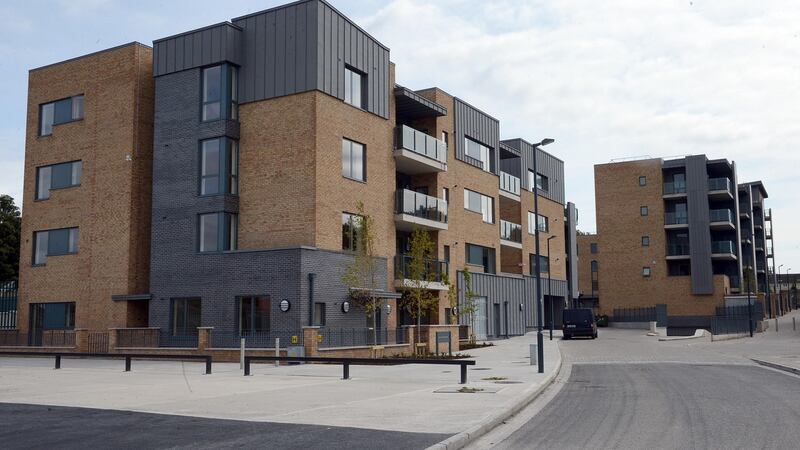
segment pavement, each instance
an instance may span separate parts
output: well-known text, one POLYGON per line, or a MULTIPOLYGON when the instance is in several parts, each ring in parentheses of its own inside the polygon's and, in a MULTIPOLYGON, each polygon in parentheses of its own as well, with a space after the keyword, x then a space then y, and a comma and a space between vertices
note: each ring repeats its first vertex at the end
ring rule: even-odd
MULTIPOLYGON (((52 358, 0 358, 0 415, 4 424, 19 423, 11 417, 27 417, 25 432, 14 434, 19 446, 40 446, 34 443, 60 442, 53 423, 75 423, 69 428, 86 440, 87 434, 102 433, 105 443, 128 442, 125 435, 136 423, 148 428, 148 437, 131 444, 152 447, 172 447, 175 441, 171 431, 177 426, 189 435, 204 429, 232 429, 231 433, 257 431, 261 439, 279 439, 296 425, 309 425, 301 433, 312 438, 303 440, 303 448, 331 448, 329 438, 321 430, 333 430, 347 448, 374 448, 377 443, 387 448, 422 448, 506 416, 554 377, 560 365, 558 341, 545 341, 545 373, 540 375, 530 363, 528 344, 535 342, 535 334, 494 342, 495 346, 465 351, 478 362, 468 370, 469 384, 460 386, 458 366, 412 365, 390 366, 350 366, 351 380, 342 380, 342 367, 337 365, 299 365, 275 367, 271 364, 253 364, 251 377, 243 377, 237 364, 214 364, 212 375, 203 375, 204 364, 191 362, 135 361, 131 372, 123 372, 122 360, 62 359, 62 369, 54 371, 52 358), (98 422, 75 421, 82 414, 108 418, 98 422), (34 408, 20 412, 24 405, 49 405, 63 408, 34 408), (474 394, 457 392, 463 387, 475 388, 474 394), (173 423, 172 427, 153 426, 154 423, 173 423), (126 412, 104 414, 98 410, 126 412), (113 426, 118 421, 127 426, 113 426)), ((186 446, 248 446, 247 441, 187 440, 186 446)))

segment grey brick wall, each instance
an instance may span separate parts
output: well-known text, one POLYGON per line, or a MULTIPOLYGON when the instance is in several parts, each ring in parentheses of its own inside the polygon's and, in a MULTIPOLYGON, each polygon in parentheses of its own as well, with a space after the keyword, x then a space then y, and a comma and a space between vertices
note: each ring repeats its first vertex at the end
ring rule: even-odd
MULTIPOLYGON (((353 307, 347 315, 341 311, 341 303, 347 299, 348 289, 342 282, 345 269, 352 259, 350 254, 307 248, 272 249, 211 253, 197 252, 198 214, 219 211, 239 213, 238 197, 229 195, 202 197, 198 195, 199 161, 199 140, 219 136, 238 138, 238 123, 230 121, 200 123, 200 69, 193 69, 158 77, 156 83, 151 260, 151 280, 150 325, 169 330, 171 325, 171 298, 200 297, 202 302, 202 326, 214 326, 216 333, 232 333, 238 330, 237 296, 268 295, 272 298, 271 330, 276 333, 297 333, 302 326, 309 324, 309 273, 316 274, 314 284, 314 301, 327 303, 326 311, 327 327, 364 327, 367 321, 363 312, 353 307), (291 310, 285 313, 279 311, 279 303, 283 298, 291 302, 291 310)), ((387 287, 386 265, 384 260, 379 278, 379 286, 387 287)))

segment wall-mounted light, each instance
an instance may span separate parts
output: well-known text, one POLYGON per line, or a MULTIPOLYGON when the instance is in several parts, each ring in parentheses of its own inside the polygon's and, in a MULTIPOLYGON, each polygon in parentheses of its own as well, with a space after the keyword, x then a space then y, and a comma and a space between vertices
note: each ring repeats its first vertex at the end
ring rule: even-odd
POLYGON ((279 305, 281 312, 287 312, 290 310, 291 306, 290 302, 286 299, 283 299, 279 304, 279 305))
POLYGON ((389 315, 391 314, 392 308, 391 304, 386 304, 385 306, 386 314, 389 315))
POLYGON ((350 309, 350 305, 349 301, 344 301, 341 306, 341 309, 343 313, 348 313, 350 309))

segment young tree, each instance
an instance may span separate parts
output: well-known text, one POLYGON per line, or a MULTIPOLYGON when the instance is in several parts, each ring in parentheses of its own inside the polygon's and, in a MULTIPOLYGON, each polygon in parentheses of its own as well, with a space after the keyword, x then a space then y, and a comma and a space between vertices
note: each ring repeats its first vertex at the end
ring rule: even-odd
POLYGON ((405 294, 403 298, 404 306, 411 316, 416 318, 418 332, 421 325, 422 313, 438 305, 438 295, 429 289, 429 283, 435 281, 435 273, 428 267, 434 248, 434 244, 427 231, 416 229, 412 232, 409 244, 410 248, 406 265, 407 271, 404 278, 408 280, 403 290, 405 294))
POLYGON ((376 259, 375 250, 375 241, 374 218, 366 213, 362 202, 358 202, 357 206, 358 218, 350 223, 355 249, 354 258, 351 264, 347 266, 345 274, 342 279, 344 284, 350 288, 350 297, 354 305, 364 310, 367 317, 372 319, 373 327, 373 342, 377 345, 377 316, 381 309, 381 301, 375 294, 378 287, 378 276, 380 260, 376 259))
POLYGON ((741 285, 740 289, 746 293, 749 288, 749 292, 754 292, 756 285, 755 275, 752 267, 745 267, 743 273, 744 278, 741 285))
POLYGON ((14 200, 10 195, 0 195, 0 282, 18 278, 20 251, 20 240, 21 218, 20 209, 14 204, 14 200))
POLYGON ((474 344, 476 340, 475 331, 475 315, 478 307, 476 299, 479 296, 473 291, 472 284, 471 274, 467 266, 464 269, 462 273, 464 282, 463 296, 464 300, 462 304, 459 304, 459 314, 467 315, 470 319, 470 342, 474 344))

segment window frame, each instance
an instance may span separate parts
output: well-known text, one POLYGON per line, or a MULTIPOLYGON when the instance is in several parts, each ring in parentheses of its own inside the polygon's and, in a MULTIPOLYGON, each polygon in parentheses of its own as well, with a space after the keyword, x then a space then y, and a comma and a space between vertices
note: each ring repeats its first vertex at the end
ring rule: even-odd
POLYGON ((642 247, 649 247, 650 245, 650 236, 648 235, 646 235, 641 237, 641 243, 642 247))
POLYGON ((640 216, 643 217, 647 217, 649 214, 649 210, 648 206, 644 205, 642 206, 640 206, 640 216))
POLYGON ((198 333, 197 328, 202 326, 202 297, 174 297, 170 299, 170 336, 193 336, 198 333), (188 319, 189 315, 189 309, 188 307, 190 302, 197 302, 197 310, 199 314, 197 327, 193 327, 195 331, 191 331, 186 327, 189 323, 188 319), (178 310, 179 305, 183 305, 183 322, 181 327, 178 326, 179 317, 178 310), (185 334, 178 334, 178 331, 183 331, 185 334), (190 331, 186 333, 188 329, 190 331))
POLYGON ((58 190, 67 189, 80 186, 83 171, 82 160, 75 160, 66 162, 40 166, 36 167, 36 188, 34 194, 34 200, 39 201, 48 200, 51 195, 51 191, 58 190), (63 166, 70 166, 70 184, 63 186, 54 186, 54 182, 55 178, 53 173, 56 168, 63 166), (42 196, 42 171, 49 168, 49 176, 47 177, 50 185, 46 189, 46 196, 42 196), (76 172, 75 166, 78 168, 76 172))
POLYGON ((366 144, 344 137, 343 136, 341 145, 342 155, 342 176, 347 179, 359 182, 366 183, 367 181, 367 148, 366 144), (361 146, 361 170, 362 178, 358 178, 353 176, 354 161, 353 157, 356 146, 361 146), (345 169, 344 165, 346 152, 347 152, 348 168, 348 173, 345 173, 345 169), (347 144, 347 150, 345 147, 347 144))
POLYGON ((368 110, 368 94, 367 90, 368 82, 368 75, 365 73, 349 65, 344 65, 344 75, 345 91, 343 95, 343 101, 348 104, 359 109, 364 110, 368 110), (353 75, 358 75, 359 85, 357 90, 353 89, 353 75), (358 90, 360 103, 356 105, 353 95, 358 90))
POLYGON ((68 227, 64 228, 43 230, 35 230, 33 233, 32 258, 32 266, 45 266, 49 257, 58 256, 74 255, 79 252, 80 231, 79 227, 68 227), (63 252, 51 253, 51 234, 54 232, 66 232, 66 245, 67 251, 63 252), (38 253, 42 245, 46 246, 41 260, 37 260, 38 253), (39 236, 46 236, 44 243, 40 242, 39 236))
POLYGON ((210 138, 199 140, 198 147, 198 196, 205 197, 223 195, 239 195, 239 144, 238 140, 225 136, 219 136, 210 138), (205 144, 213 141, 218 141, 217 154, 217 166, 218 170, 216 175, 212 175, 204 174, 204 155, 206 150, 205 144), (216 178, 216 192, 204 192, 204 180, 216 178))
POLYGON ((484 223, 491 224, 495 224, 495 205, 494 198, 464 187, 464 208, 469 211, 475 213, 480 214, 484 223), (471 207, 470 194, 476 194, 480 203, 479 210, 474 209, 471 207))
POLYGON ((201 213, 197 215, 197 242, 196 249, 197 253, 218 253, 238 250, 238 214, 226 212, 210 212, 206 213, 201 213), (216 247, 211 250, 204 249, 204 230, 203 217, 216 216, 216 247))
POLYGON ((313 308, 312 321, 312 325, 315 326, 324 327, 326 324, 327 302, 314 302, 313 308), (320 309, 318 312, 318 307, 320 309))
POLYGON ((484 273, 496 274, 496 254, 494 248, 469 243, 465 243, 465 263, 471 265, 484 267, 484 273), (469 250, 473 248, 480 249, 481 253, 481 263, 476 263, 472 262, 471 257, 473 253, 469 250), (484 259, 486 260, 486 264, 484 264, 484 259))
POLYGON ((267 334, 271 332, 272 326, 271 322, 273 314, 272 313, 273 308, 271 295, 263 295, 237 296, 238 324, 238 328, 239 336, 250 336, 262 334, 267 334), (267 313, 259 315, 262 319, 266 314, 266 329, 258 329, 257 324, 264 324, 263 320, 256 320, 257 316, 257 303, 264 300, 268 306, 264 311, 267 313), (244 320, 245 306, 246 301, 250 304, 246 307, 249 311, 249 325, 247 330, 244 329, 244 320))
POLYGON ((647 184, 647 177, 645 176, 639 176, 639 186, 642 187, 646 186, 647 184))
POLYGON ((651 277, 652 273, 652 271, 651 267, 647 266, 643 266, 642 271, 642 276, 645 277, 651 277))
POLYGON ((238 120, 238 108, 239 84, 238 79, 239 67, 226 62, 202 67, 200 73, 200 123, 208 123, 223 120, 238 120), (220 72, 219 77, 219 88, 220 92, 218 100, 210 101, 206 99, 206 72, 218 68, 220 72), (206 113, 206 106, 219 103, 218 116, 214 118, 207 118, 206 113))
POLYGON ((599 248, 598 243, 594 242, 590 243, 590 254, 596 254, 599 252, 599 248))
MULTIPOLYGON (((550 276, 550 257, 543 255, 539 255, 536 259, 541 266, 547 270, 541 270, 541 274, 548 274, 548 279, 550 276)), ((535 277, 536 273, 537 263, 535 260, 536 254, 532 253, 529 255, 530 275, 535 277)))
POLYGON ((359 236, 355 230, 357 229, 355 223, 352 219, 357 217, 360 220, 364 220, 364 217, 356 213, 342 212, 342 251, 357 252, 359 248, 358 244, 359 240, 359 236), (345 247, 345 231, 344 227, 347 222, 349 224, 349 230, 347 238, 350 243, 348 247, 345 247), (346 222, 344 218, 349 218, 346 222))
POLYGON ((486 172, 494 173, 494 158, 495 160, 494 154, 495 150, 491 147, 482 143, 475 139, 465 135, 464 138, 464 150, 463 155, 473 160, 480 161, 481 165, 480 169, 486 172), (478 146, 479 153, 480 153, 479 157, 476 157, 469 154, 470 142, 478 146), (484 148, 485 150, 486 160, 483 159, 484 153, 484 148))
POLYGON ((39 104, 39 112, 38 137, 42 137, 51 136, 56 125, 58 125, 80 121, 85 118, 85 94, 82 93, 39 104), (62 121, 57 120, 56 109, 56 103, 70 101, 70 119, 62 121), (49 132, 45 133, 44 113, 48 106, 52 107, 51 121, 49 124, 49 132), (80 104, 79 113, 76 114, 75 104, 80 104))

